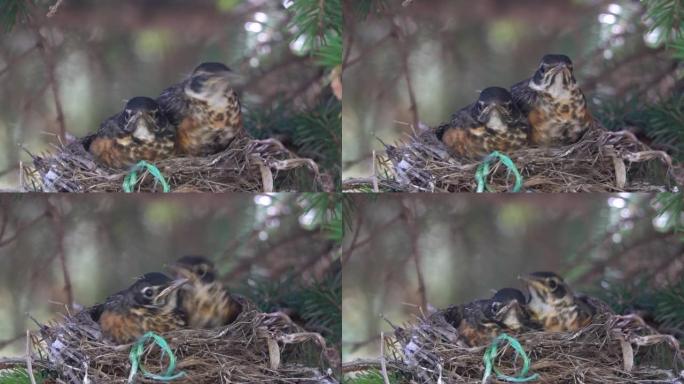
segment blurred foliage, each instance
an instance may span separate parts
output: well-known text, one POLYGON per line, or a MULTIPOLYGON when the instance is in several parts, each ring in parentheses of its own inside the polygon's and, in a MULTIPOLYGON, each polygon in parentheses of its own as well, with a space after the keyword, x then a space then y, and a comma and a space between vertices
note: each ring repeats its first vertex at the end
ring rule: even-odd
MULTIPOLYGON (((670 153, 676 162, 684 162, 684 94, 681 87, 673 93, 653 101, 646 100, 642 92, 630 95, 624 98, 595 98, 595 115, 609 130, 620 130, 626 127, 642 135, 655 147, 665 150, 670 153)), ((663 45, 679 63, 673 63, 671 68, 677 68, 684 59, 684 0, 652 0, 643 2, 646 8, 646 18, 649 24, 648 32, 654 37, 653 45, 663 45)))
MULTIPOLYGON (((654 293, 655 313, 655 318, 663 328, 677 329, 684 332, 684 281, 680 281, 654 293)), ((680 339, 680 343, 684 343, 684 339, 680 339)))
POLYGON ((298 30, 296 37, 304 37, 306 44, 311 46, 315 49, 327 44, 329 38, 342 36, 343 24, 342 5, 341 0, 297 0, 292 3, 291 10, 294 16, 292 20, 292 25, 296 26, 298 30))
POLYGON ((285 311, 293 320, 311 331, 321 333, 331 345, 339 347, 341 340, 342 321, 341 304, 342 295, 341 276, 341 270, 339 266, 331 268, 322 278, 306 283, 301 282, 296 274, 290 272, 278 280, 261 278, 251 279, 248 285, 238 290, 255 302, 261 310, 266 312, 285 311))
MULTIPOLYGON (((326 97, 320 99, 320 103, 312 108, 300 111, 293 111, 286 105, 278 104, 268 109, 246 111, 245 127, 250 135, 258 139, 264 139, 274 137, 281 139, 285 144, 295 148, 297 153, 301 156, 310 158, 317 162, 322 171, 330 175, 336 189, 340 184, 340 179, 341 168, 340 164, 342 133, 341 111, 342 105, 334 96, 328 94, 326 97)), ((297 182, 301 190, 311 190, 313 183, 309 172, 302 172, 301 177, 297 182)))
POLYGON ((370 14, 388 10, 389 5, 388 0, 357 0, 349 2, 353 4, 353 9, 356 16, 362 20, 367 18, 370 14))
POLYGON ((321 46, 319 50, 314 54, 317 58, 317 62, 321 65, 328 68, 333 68, 337 66, 342 64, 343 41, 341 35, 334 35, 327 39, 325 45, 321 46))
POLYGON ((651 32, 656 31, 660 32, 658 38, 658 42, 670 44, 675 48, 679 45, 684 44, 684 0, 649 0, 643 2, 647 8, 647 15, 653 20, 653 24, 650 28, 651 32))
POLYGON ((684 231, 684 192, 679 192, 677 193, 661 193, 656 198, 657 210, 657 214, 666 220, 665 226, 668 228, 672 228, 677 231, 684 231))
POLYGON ((349 224, 349 216, 352 204, 350 197, 344 194, 302 193, 301 198, 304 202, 304 209, 306 213, 312 214, 314 218, 313 222, 318 223, 323 230, 327 231, 328 237, 337 243, 341 243, 343 239, 345 227, 349 224))
MULTIPOLYGON (((364 372, 357 375, 352 378, 346 378, 341 381, 345 384, 385 384, 385 382, 380 371, 374 370, 364 372)), ((397 384, 402 383, 399 374, 395 372, 388 372, 388 379, 391 384, 397 384)))
MULTIPOLYGON (((16 368, 14 369, 0 370, 0 384, 32 384, 28 374, 27 370, 24 368, 16 368)), ((43 384, 47 378, 39 371, 34 371, 33 374, 37 384, 43 384)))
POLYGON ((4 32, 10 32, 17 22, 23 22, 28 15, 28 0, 4 0, 0 2, 0 23, 3 27, 4 32))

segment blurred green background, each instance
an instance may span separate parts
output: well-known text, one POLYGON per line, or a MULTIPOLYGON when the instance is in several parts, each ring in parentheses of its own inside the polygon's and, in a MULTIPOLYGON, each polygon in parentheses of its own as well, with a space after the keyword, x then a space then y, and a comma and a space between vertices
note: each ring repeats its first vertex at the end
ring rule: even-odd
POLYGON ((170 272, 163 266, 188 253, 205 255, 215 262, 227 287, 253 300, 265 311, 283 310, 298 318, 309 330, 322 333, 332 346, 339 347, 341 332, 341 287, 338 245, 342 234, 341 204, 337 196, 325 194, 229 194, 167 195, 153 198, 125 195, 46 196, 40 195, 1 194, 0 199, 0 356, 24 354, 25 328, 35 329, 36 325, 27 317, 27 313, 43 323, 58 319, 57 313, 64 313, 69 302, 61 259, 63 254, 72 287, 74 308, 90 306, 131 284, 136 277, 151 271, 170 272))
MULTIPOLYGON (((678 140, 677 150, 682 149, 681 114, 674 114, 660 129, 671 127, 668 136, 662 132, 658 138, 650 136, 657 124, 647 121, 652 115, 626 116, 652 103, 660 102, 682 94, 684 86, 683 46, 673 45, 674 55, 663 48, 670 35, 665 26, 673 28, 672 35, 684 40, 681 23, 683 1, 679 0, 638 1, 630 0, 480 0, 476 1, 456 0, 403 1, 399 0, 361 0, 348 3, 346 25, 343 114, 343 178, 372 175, 371 152, 384 149, 381 142, 394 143, 411 130, 414 121, 406 78, 408 72, 414 92, 419 122, 432 127, 449 120, 452 113, 475 100, 480 90, 490 86, 508 86, 532 76, 541 57, 547 53, 565 53, 575 62, 575 76, 591 103, 593 112, 609 129, 630 129, 649 137, 647 143, 672 153, 673 141, 678 140), (663 8, 658 24, 648 15, 647 4, 663 8), (404 69, 404 56, 408 71, 404 69)), ((682 110, 684 98, 675 98, 676 110, 682 110)))
POLYGON ((127 99, 136 96, 156 97, 165 88, 180 81, 202 61, 221 61, 241 76, 235 86, 241 96, 246 129, 256 138, 277 137, 301 156, 314 158, 333 181, 339 179, 339 158, 341 134, 340 103, 330 88, 333 63, 317 56, 321 44, 318 34, 328 34, 328 28, 309 32, 300 12, 313 12, 314 16, 320 10, 295 6, 291 0, 121 0, 114 1, 74 0, 63 1, 52 17, 48 15, 54 0, 1 0, 0 5, 0 155, 0 189, 16 189, 18 181, 18 162, 31 160, 22 147, 35 154, 50 150, 61 130, 52 84, 56 84, 66 131, 69 135, 82 136, 97 129, 101 121, 119 111, 127 99), (318 138, 319 142, 311 143, 311 137, 318 138))
POLYGON ((392 329, 380 315, 397 325, 414 320, 420 309, 440 308, 491 296, 494 290, 504 287, 523 288, 516 276, 536 271, 555 271, 565 277, 576 291, 596 295, 607 301, 617 312, 642 309, 657 319, 659 329, 684 340, 684 246, 682 240, 682 211, 684 200, 681 194, 652 195, 648 194, 593 194, 477 195, 473 194, 433 195, 384 194, 381 198, 371 195, 354 195, 352 199, 351 229, 343 244, 343 361, 379 357, 380 331, 391 334, 392 329), (423 303, 420 274, 427 302, 423 303))

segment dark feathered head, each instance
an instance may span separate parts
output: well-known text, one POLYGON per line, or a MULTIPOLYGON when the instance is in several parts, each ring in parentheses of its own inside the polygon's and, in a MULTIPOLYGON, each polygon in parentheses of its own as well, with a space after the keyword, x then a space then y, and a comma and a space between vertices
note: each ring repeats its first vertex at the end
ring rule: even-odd
POLYGON ((572 62, 568 56, 560 54, 547 54, 542 59, 536 72, 530 81, 529 85, 532 89, 549 94, 554 97, 560 98, 566 96, 569 92, 577 87, 573 72, 573 66, 572 62))
POLYGON ((210 283, 216 281, 216 271, 213 262, 202 256, 192 255, 180 257, 175 263, 173 263, 170 267, 178 277, 185 278, 191 281, 196 282, 210 283))
POLYGON ((127 102, 123 110, 119 116, 119 126, 126 132, 131 134, 135 138, 142 141, 153 141, 156 135, 164 132, 169 129, 169 123, 165 114, 155 100, 148 97, 134 97, 127 102))
POLYGON ((508 124, 520 118, 521 116, 520 112, 515 104, 509 91, 500 87, 487 87, 480 94, 478 100, 473 106, 471 112, 471 116, 480 123, 487 125, 490 129, 498 130, 502 124, 508 124))

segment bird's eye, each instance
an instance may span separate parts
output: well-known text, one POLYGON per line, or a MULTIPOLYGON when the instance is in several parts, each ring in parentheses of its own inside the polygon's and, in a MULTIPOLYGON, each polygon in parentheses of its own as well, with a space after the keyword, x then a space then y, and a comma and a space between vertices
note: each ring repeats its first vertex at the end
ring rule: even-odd
POLYGON ((154 289, 150 287, 146 287, 144 288, 141 291, 144 297, 150 298, 154 296, 154 289))
POLYGON ((493 302, 491 306, 492 310, 495 312, 499 311, 499 310, 501 307, 501 303, 497 302, 493 302))
POLYGON ((556 290, 558 286, 557 282, 553 279, 550 279, 548 283, 550 289, 552 290, 556 290))
POLYGON ((200 265, 196 268, 196 272, 200 277, 204 277, 207 273, 207 267, 204 265, 200 265))

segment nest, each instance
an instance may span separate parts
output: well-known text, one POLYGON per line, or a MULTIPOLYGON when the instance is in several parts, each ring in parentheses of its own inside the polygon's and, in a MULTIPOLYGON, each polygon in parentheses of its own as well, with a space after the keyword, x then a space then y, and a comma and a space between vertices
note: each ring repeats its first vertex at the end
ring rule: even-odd
MULTIPOLYGON (((294 323, 283 313, 262 313, 252 309, 242 311, 234 323, 224 327, 208 330, 180 330, 162 334, 176 357, 176 372, 184 371, 184 376, 171 382, 191 383, 338 383, 331 375, 331 367, 336 367, 338 363, 331 357, 337 354, 335 350, 327 347, 323 338, 317 333, 306 332, 294 323)), ((86 310, 50 325, 41 326, 40 337, 34 339, 35 347, 44 358, 42 364, 63 383, 127 383, 132 365, 129 360, 130 344, 117 346, 101 338, 100 326, 91 319, 90 312, 86 310)), ((168 359, 162 356, 158 347, 149 341, 139 363, 150 373, 163 374, 168 366, 168 359)), ((145 378, 139 371, 134 382, 142 383, 160 382, 145 378)))
MULTIPOLYGON (((294 172, 304 169, 314 176, 312 190, 328 188, 321 181, 317 164, 312 159, 298 158, 275 139, 261 140, 253 140, 247 137, 238 137, 223 151, 207 157, 179 157, 162 160, 154 163, 168 182, 171 192, 272 192, 277 185, 279 191, 286 191, 295 188, 292 181, 294 172)), ((58 144, 54 154, 32 155, 32 166, 23 167, 21 185, 24 190, 42 192, 122 192, 122 183, 130 170, 112 169, 98 164, 84 148, 80 139, 66 145, 58 144)), ((139 172, 136 191, 161 191, 163 186, 147 171, 139 172)))
MULTIPOLYGON (((597 128, 587 132, 579 142, 567 146, 552 148, 526 148, 507 154, 523 176, 523 191, 532 191, 556 193, 567 192, 663 191, 670 190, 675 183, 670 171, 672 165, 670 157, 665 152, 653 150, 641 142, 630 131, 613 132, 597 128)), ((474 192, 478 188, 475 178, 476 170, 482 161, 470 162, 452 157, 447 149, 430 130, 411 134, 406 141, 397 145, 385 145, 385 153, 376 155, 374 160, 381 167, 372 178, 344 180, 343 189, 349 191, 366 191, 370 189, 403 192, 474 192)), ((486 180, 488 189, 494 192, 510 191, 515 181, 512 174, 499 162, 493 166, 486 180)))
MULTIPOLYGON (((621 315, 604 314, 596 318, 593 323, 576 332, 528 332, 512 336, 518 339, 531 360, 530 374, 539 374, 536 383, 674 383, 684 362, 677 340, 673 336, 660 334, 635 315, 621 315)), ((487 346, 468 347, 457 340, 457 331, 440 316, 420 317, 418 322, 403 328, 395 328, 395 336, 387 339, 388 360, 384 365, 417 383, 483 383, 484 366, 483 357, 487 346)), ((521 371, 522 360, 509 345, 500 349, 493 363, 504 375, 514 376, 521 371)), ((493 375, 487 382, 504 383, 493 375)))

